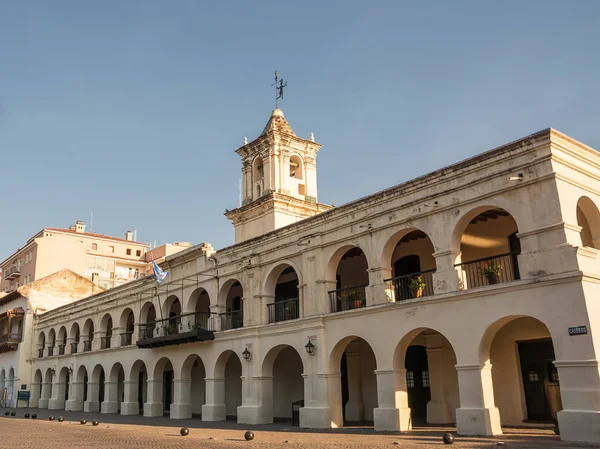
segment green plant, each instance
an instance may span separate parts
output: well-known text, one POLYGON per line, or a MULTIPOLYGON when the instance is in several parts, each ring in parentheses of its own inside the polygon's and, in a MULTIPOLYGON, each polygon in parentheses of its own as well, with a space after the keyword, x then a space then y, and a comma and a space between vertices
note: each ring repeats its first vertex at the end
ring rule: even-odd
POLYGON ((485 266, 481 268, 481 273, 485 276, 494 275, 499 276, 501 272, 502 268, 502 266, 498 264, 493 261, 489 261, 485 266))
POLYGON ((413 291, 417 291, 423 289, 426 285, 424 281, 423 280, 422 276, 419 275, 412 278, 410 284, 410 289, 413 291))

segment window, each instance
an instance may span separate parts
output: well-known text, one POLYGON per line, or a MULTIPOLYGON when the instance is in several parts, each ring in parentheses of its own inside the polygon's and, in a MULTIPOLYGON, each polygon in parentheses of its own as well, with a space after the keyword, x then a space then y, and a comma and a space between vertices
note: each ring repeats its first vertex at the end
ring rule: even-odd
POLYGON ((92 243, 92 250, 96 251, 98 248, 97 244, 96 243, 92 243))
POLYGON ((109 251, 110 253, 114 253, 114 248, 115 250, 114 246, 109 246, 109 251))
POLYGON ((406 374, 406 378, 407 388, 414 388, 415 386, 414 372, 412 371, 407 371, 406 374))
POLYGON ((141 250, 136 250, 136 256, 140 257, 141 255, 141 250))
POLYGON ((424 370, 423 372, 422 370, 422 386, 425 388, 429 388, 430 386, 430 379, 429 372, 428 370, 424 370))
POLYGON ((131 255, 132 254, 132 250, 128 248, 127 250, 126 248, 126 253, 127 255, 131 255))

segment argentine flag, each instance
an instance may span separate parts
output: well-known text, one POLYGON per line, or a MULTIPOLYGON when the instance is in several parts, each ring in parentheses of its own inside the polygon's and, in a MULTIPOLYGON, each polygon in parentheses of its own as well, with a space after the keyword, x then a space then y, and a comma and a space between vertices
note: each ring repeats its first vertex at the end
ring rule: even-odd
POLYGON ((156 263, 153 258, 153 256, 151 253, 152 265, 155 279, 159 285, 165 278, 168 274, 168 271, 164 271, 160 269, 160 268, 156 263))

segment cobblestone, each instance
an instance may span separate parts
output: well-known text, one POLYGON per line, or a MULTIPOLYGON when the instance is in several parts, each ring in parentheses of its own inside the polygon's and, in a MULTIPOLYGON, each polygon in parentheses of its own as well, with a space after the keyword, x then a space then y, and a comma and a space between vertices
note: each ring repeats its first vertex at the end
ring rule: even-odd
MULTIPOLYGON (((135 449, 240 448, 278 448, 301 449, 346 448, 355 449, 393 447, 413 449, 435 447, 446 447, 441 440, 442 433, 455 429, 439 427, 420 428, 404 434, 376 433, 372 428, 364 427, 310 431, 283 424, 256 426, 239 425, 235 422, 207 423, 194 419, 177 421, 161 418, 127 417, 78 412, 18 409, 16 417, 7 417, 0 413, 0 433, 2 440, 0 447, 15 449, 47 449, 92 448, 113 449, 130 448, 135 449), (245 430, 254 430, 255 436, 254 441, 244 441, 245 430), (50 415, 65 417, 65 423, 47 421, 50 415), (189 427, 190 435, 183 438, 179 433, 180 427, 189 427), (38 413, 38 420, 22 418, 25 413, 38 413), (94 419, 99 419, 100 425, 94 428, 90 422, 94 419), (83 416, 89 421, 87 425, 78 424, 83 416)), ((507 429, 504 435, 492 438, 472 437, 457 437, 453 448, 496 448, 499 441, 506 443, 504 447, 518 449, 596 447, 600 446, 562 442, 550 429, 507 429)))

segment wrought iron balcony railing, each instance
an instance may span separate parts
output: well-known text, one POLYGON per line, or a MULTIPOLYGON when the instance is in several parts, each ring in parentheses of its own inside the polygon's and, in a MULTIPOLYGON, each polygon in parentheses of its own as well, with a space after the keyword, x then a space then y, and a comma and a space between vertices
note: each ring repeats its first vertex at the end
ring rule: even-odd
POLYGON ((121 346, 127 346, 132 345, 133 337, 133 331, 128 331, 130 332, 125 332, 120 334, 121 338, 121 346))
POLYGON ((194 341, 214 340, 214 332, 216 328, 216 321, 218 317, 217 313, 192 312, 168 318, 140 324, 139 340, 136 344, 140 347, 158 347, 194 341))
POLYGON ((287 299, 289 300, 278 301, 267 305, 268 309, 268 322, 271 323, 295 319, 299 318, 299 298, 287 299))
POLYGON ((72 354, 77 354, 78 352, 78 350, 79 342, 73 342, 75 343, 71 343, 70 347, 71 353, 72 354))
POLYGON ((500 283, 510 282, 520 279, 518 263, 518 256, 519 252, 511 252, 491 257, 483 258, 454 265, 459 269, 459 275, 464 289, 480 287, 500 283))
POLYGON ((65 355, 65 344, 59 344, 58 347, 58 355, 65 355))
POLYGON ((221 331, 235 329, 243 327, 243 310, 238 310, 230 312, 220 314, 221 322, 221 331))
POLYGON ((104 336, 106 337, 101 337, 101 349, 109 349, 111 346, 111 336, 104 336))
POLYGON ((88 341, 84 341, 83 352, 90 352, 92 349, 92 341, 90 340, 86 340, 88 341))
POLYGON ((433 274, 436 270, 427 270, 425 271, 417 272, 399 276, 383 281, 387 283, 389 289, 393 291, 395 301, 401 301, 424 296, 430 296, 434 294, 433 285, 433 274), (420 289, 416 289, 414 280, 419 277, 425 285, 420 289))
POLYGON ((6 334, 0 335, 0 344, 3 343, 17 343, 21 342, 22 338, 22 337, 21 333, 10 333, 6 334))
POLYGON ((54 355, 54 346, 52 346, 47 348, 48 355, 49 357, 54 355))
POLYGON ((332 313, 349 310, 361 308, 366 306, 366 287, 369 285, 359 285, 330 291, 328 292, 330 300, 331 311, 332 313))

